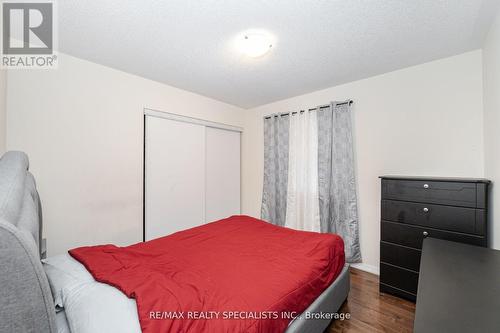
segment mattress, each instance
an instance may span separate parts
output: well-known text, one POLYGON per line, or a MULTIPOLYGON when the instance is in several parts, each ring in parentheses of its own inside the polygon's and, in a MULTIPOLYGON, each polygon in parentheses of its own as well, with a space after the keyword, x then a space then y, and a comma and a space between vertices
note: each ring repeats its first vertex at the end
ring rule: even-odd
POLYGON ((335 279, 343 268, 345 260, 342 239, 336 235, 305 232, 280 227, 246 216, 235 216, 147 242, 121 248, 111 245, 84 247, 72 250, 70 254, 84 265, 96 280, 116 287, 126 295, 136 300, 142 332, 198 332, 207 331, 230 332, 283 332, 294 317, 302 313, 335 279))
MULTIPOLYGON (((129 299, 122 293, 118 291, 118 297, 106 300, 106 293, 101 293, 95 298, 88 301, 80 299, 75 302, 79 303, 80 310, 74 307, 75 301, 69 309, 68 315, 64 309, 56 314, 56 321, 57 333, 89 333, 104 332, 141 333, 137 317, 137 309, 129 307, 125 309, 119 305, 134 301, 129 299), (69 323, 68 316, 71 320, 71 327, 69 323), (115 311, 118 307, 119 311, 115 311)), ((330 286, 298 317, 293 320, 287 328, 286 333, 319 333, 324 331, 332 321, 328 318, 316 319, 318 318, 307 318, 307 313, 331 313, 339 310, 342 304, 347 298, 349 290, 349 281, 348 264, 346 264, 340 274, 330 286)), ((79 264, 68 255, 64 257, 64 261, 68 261, 62 265, 70 265, 79 264)), ((82 284, 99 286, 101 288, 114 288, 94 281, 94 283, 82 282, 82 284)))

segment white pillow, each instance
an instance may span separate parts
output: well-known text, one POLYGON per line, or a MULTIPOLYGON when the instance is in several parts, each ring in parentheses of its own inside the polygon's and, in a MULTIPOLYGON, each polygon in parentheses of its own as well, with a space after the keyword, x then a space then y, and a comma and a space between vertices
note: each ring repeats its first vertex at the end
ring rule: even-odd
POLYGON ((141 331, 137 312, 137 308, 135 300, 129 298, 119 290, 109 285, 97 282, 89 282, 82 284, 75 285, 63 289, 62 296, 65 310, 70 329, 72 333, 106 333, 110 332, 131 333, 140 333, 141 331))
POLYGON ((62 298, 62 289, 83 283, 95 281, 92 276, 83 265, 66 253, 64 254, 51 257, 42 260, 44 270, 47 276, 54 300, 56 311, 61 310, 64 306, 62 298))

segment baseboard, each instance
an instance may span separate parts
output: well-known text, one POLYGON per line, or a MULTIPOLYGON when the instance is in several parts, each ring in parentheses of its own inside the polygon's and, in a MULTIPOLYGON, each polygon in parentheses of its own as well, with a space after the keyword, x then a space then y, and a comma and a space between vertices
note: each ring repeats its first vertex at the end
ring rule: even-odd
POLYGON ((365 263, 357 263, 353 264, 350 264, 351 267, 367 272, 377 275, 379 275, 380 274, 379 267, 370 265, 365 263))

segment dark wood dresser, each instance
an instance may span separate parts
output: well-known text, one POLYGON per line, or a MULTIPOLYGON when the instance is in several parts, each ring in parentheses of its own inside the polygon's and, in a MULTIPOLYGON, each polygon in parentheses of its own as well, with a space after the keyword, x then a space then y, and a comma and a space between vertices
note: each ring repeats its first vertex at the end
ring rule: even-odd
POLYGON ((416 300, 422 243, 424 238, 429 237, 487 247, 487 201, 489 181, 484 179, 407 177, 398 176, 381 176, 381 231, 380 254, 380 291, 388 293, 414 301, 416 300))

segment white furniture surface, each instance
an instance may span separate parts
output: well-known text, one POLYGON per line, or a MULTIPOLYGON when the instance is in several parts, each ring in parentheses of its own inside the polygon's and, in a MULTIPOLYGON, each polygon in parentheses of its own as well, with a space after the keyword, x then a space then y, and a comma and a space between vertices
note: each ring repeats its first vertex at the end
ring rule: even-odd
POLYGON ((145 110, 145 117, 145 223, 145 241, 150 240, 232 215, 240 213, 240 129, 229 126, 162 112, 145 110))

